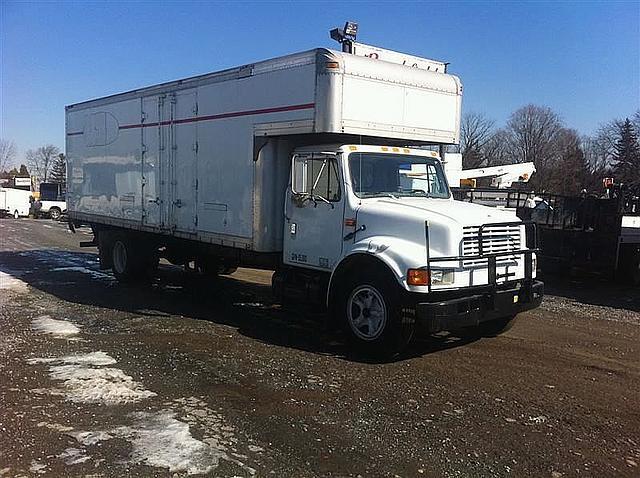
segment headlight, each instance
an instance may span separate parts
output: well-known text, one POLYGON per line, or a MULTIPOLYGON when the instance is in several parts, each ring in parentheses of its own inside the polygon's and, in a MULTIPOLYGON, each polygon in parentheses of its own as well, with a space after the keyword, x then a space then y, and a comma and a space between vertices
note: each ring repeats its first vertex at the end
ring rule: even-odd
POLYGON ((449 285, 454 283, 454 270, 438 269, 431 269, 431 285, 449 285))

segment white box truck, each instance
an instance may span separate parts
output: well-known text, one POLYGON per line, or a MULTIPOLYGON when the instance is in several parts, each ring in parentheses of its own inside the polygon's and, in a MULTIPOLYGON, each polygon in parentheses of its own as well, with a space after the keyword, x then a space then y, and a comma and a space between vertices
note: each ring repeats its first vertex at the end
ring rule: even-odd
POLYGON ((540 305, 544 285, 535 279, 535 250, 526 226, 514 214, 453 200, 440 161, 438 145, 458 143, 462 86, 457 76, 345 52, 317 49, 71 105, 66 108, 66 149, 68 157, 68 204, 70 224, 89 224, 93 229, 102 267, 126 282, 150 275, 161 256, 176 264, 196 264, 201 271, 225 273, 239 266, 273 269, 273 290, 281 300, 296 297, 325 304, 334 323, 343 327, 354 346, 367 351, 394 352, 406 345, 417 329, 430 332, 478 325, 498 332, 519 312, 540 305))
POLYGON ((0 215, 4 216, 6 215, 10 215, 17 219, 20 217, 28 217, 30 210, 30 198, 32 194, 30 191, 22 190, 23 189, 8 188, 0 187, 0 215))

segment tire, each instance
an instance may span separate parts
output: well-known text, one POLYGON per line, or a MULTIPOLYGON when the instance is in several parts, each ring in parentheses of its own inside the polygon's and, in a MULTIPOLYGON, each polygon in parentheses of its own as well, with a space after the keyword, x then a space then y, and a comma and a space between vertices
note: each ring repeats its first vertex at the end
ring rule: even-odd
POLYGON ((58 221, 62 215, 62 214, 59 208, 55 207, 49 210, 50 219, 58 221))
POLYGON ((111 267, 114 274, 118 280, 123 283, 131 283, 151 278, 157 268, 158 262, 158 256, 146 249, 146 243, 142 242, 142 247, 136 244, 132 238, 124 235, 119 235, 113 241, 111 248, 111 267))
POLYGON ((515 322, 515 315, 484 322, 477 326, 480 334, 487 337, 494 337, 506 332, 511 329, 515 322))
POLYGON ((19 211, 17 210, 15 210, 13 214, 13 218, 15 219, 19 219, 20 215, 19 216, 19 211))
POLYGON ((378 268, 371 270, 368 275, 360 274, 348 276, 342 284, 338 284, 338 289, 332 309, 334 319, 340 323, 353 350, 371 357, 389 358, 398 355, 406 347, 413 337, 415 321, 412 317, 405 317, 402 313, 402 292, 391 273, 378 268))

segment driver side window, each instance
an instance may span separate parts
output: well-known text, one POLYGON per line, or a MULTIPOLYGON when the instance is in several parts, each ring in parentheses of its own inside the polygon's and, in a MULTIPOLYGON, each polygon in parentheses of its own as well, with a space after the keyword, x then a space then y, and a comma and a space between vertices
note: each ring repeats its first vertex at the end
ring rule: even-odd
POLYGON ((337 160, 327 156, 297 155, 294 159, 292 188, 293 192, 297 194, 317 196, 321 197, 331 202, 338 202, 341 198, 337 160))

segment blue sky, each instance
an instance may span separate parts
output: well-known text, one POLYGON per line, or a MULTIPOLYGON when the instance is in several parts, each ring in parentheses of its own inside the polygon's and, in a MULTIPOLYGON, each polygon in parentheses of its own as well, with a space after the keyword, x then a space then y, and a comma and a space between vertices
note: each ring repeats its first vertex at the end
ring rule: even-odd
POLYGON ((564 119, 566 125, 591 134, 599 124, 611 119, 631 115, 640 105, 640 2, 424 2, 196 2, 19 2, 4 0, 0 3, 1 120, 0 137, 17 142, 20 161, 26 149, 49 143, 64 148, 64 106, 71 103, 196 74, 208 72, 320 46, 337 47, 328 36, 328 30, 351 18, 360 24, 359 41, 452 63, 449 70, 461 77, 464 84, 463 111, 482 111, 502 125, 514 109, 530 102, 551 107, 564 119))

